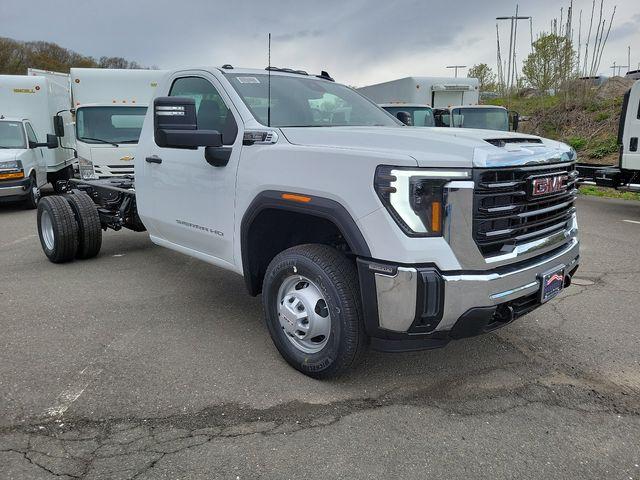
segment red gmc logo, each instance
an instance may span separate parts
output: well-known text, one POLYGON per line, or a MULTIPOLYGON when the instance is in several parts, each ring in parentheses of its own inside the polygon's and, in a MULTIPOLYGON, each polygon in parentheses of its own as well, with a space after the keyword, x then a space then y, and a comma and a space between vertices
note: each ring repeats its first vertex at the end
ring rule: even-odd
POLYGON ((532 184, 531 195, 535 197, 547 195, 564 191, 567 189, 567 185, 568 175, 559 175, 532 179, 532 184))

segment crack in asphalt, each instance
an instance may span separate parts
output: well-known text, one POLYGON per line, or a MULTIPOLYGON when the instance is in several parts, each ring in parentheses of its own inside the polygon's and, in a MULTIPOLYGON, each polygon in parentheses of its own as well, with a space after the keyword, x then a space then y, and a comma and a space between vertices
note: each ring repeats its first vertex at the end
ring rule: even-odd
MULTIPOLYGON (((534 375, 519 384, 500 384, 483 388, 468 385, 469 375, 444 379, 428 387, 404 392, 396 388, 377 397, 343 400, 325 404, 311 404, 295 401, 263 409, 256 409, 233 403, 212 406, 195 413, 146 418, 114 418, 101 420, 65 418, 64 425, 60 420, 41 423, 23 424, 0 428, 0 453, 12 452, 21 455, 25 460, 57 478, 98 478, 116 473, 123 478, 138 478, 167 457, 218 439, 232 439, 254 435, 286 435, 306 430, 328 428, 350 415, 393 407, 407 406, 436 409, 459 416, 499 415, 516 409, 538 404, 566 409, 587 414, 610 413, 640 417, 640 401, 637 396, 625 394, 621 385, 558 364, 551 370, 540 365, 541 355, 501 337, 501 341, 511 345, 533 361, 534 375)), ((471 378, 480 379, 481 385, 490 375, 517 372, 523 364, 514 363, 478 369, 471 378)))

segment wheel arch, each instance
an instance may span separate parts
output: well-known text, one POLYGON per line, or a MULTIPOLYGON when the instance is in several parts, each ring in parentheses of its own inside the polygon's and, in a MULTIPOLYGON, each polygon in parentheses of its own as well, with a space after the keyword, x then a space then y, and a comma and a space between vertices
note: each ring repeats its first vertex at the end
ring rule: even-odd
MULTIPOLYGON (((247 209, 242 219, 240 231, 242 266, 246 287, 250 294, 254 296, 259 294, 261 290, 264 271, 268 262, 264 257, 256 267, 256 252, 252 252, 251 243, 256 233, 252 229, 263 215, 272 212, 277 212, 315 219, 327 226, 332 225, 344 240, 351 254, 361 257, 370 257, 371 253, 365 239, 355 221, 343 205, 337 201, 309 194, 310 201, 303 203, 283 199, 282 195, 289 192, 269 190, 258 194, 247 209)), ((266 255, 270 261, 278 252, 301 242, 297 242, 266 255)))

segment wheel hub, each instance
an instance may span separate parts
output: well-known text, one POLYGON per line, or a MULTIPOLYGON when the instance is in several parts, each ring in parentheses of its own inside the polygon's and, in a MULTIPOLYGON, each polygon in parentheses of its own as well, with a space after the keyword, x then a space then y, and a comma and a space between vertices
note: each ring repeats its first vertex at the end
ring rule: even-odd
POLYGON ((53 230, 53 226, 51 216, 47 210, 43 210, 41 217, 41 231, 42 237, 46 246, 48 250, 53 250, 55 243, 55 238, 53 230))
POLYGON ((306 353, 315 353, 321 350, 326 344, 331 332, 331 320, 326 300, 317 285, 304 276, 296 275, 286 279, 280 287, 278 295, 278 316, 280 325, 287 339, 297 348, 306 353))

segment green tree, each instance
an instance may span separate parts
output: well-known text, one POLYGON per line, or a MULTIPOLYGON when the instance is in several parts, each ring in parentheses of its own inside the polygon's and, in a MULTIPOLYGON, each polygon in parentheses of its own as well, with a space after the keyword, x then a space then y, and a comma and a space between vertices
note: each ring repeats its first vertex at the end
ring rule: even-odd
POLYGON ((522 71, 525 78, 530 85, 540 91, 545 92, 553 89, 557 90, 561 88, 564 82, 571 78, 576 57, 571 40, 565 36, 561 36, 553 34, 543 34, 533 43, 533 52, 529 54, 523 63, 522 71))
POLYGON ((480 85, 480 91, 493 91, 496 87, 496 76, 491 68, 485 63, 475 65, 468 70, 468 78, 478 78, 480 85))

